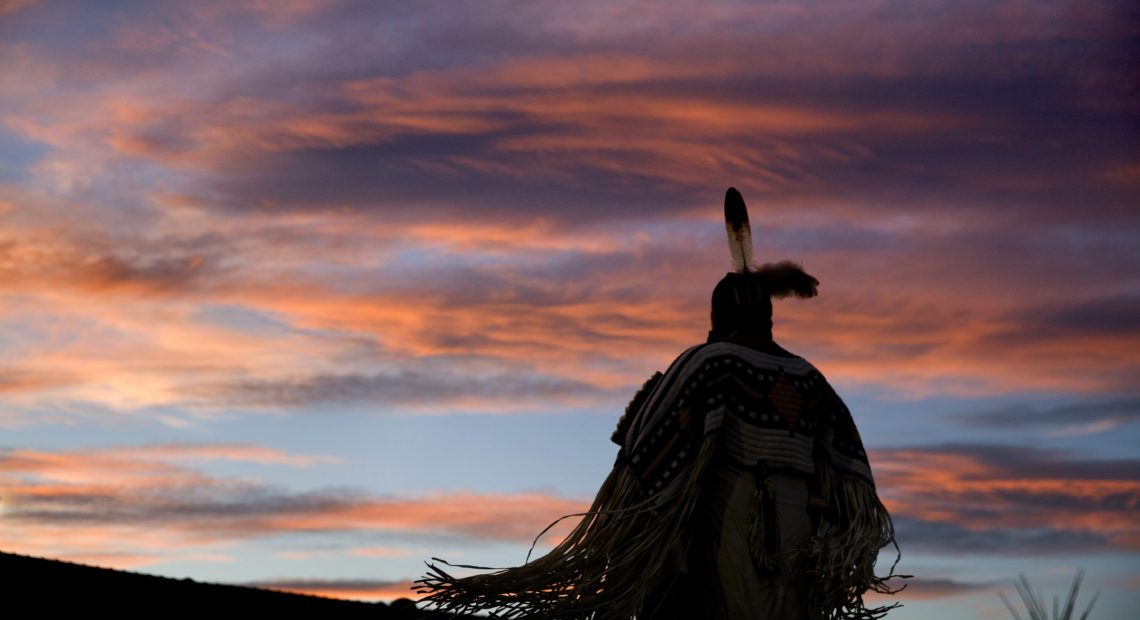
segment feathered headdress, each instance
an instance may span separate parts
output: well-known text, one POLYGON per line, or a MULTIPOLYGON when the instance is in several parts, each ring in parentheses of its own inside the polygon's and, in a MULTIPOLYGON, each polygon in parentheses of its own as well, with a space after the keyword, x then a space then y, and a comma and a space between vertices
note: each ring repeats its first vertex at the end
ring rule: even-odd
POLYGON ((790 261, 763 264, 758 268, 752 268, 752 246, 751 229, 744 200, 736 188, 728 188, 725 198, 725 222, 733 268, 718 284, 714 291, 712 301, 712 317, 713 327, 709 340, 720 340, 735 332, 767 330, 770 338, 771 320, 771 297, 781 298, 790 295, 809 299, 817 294, 818 280, 805 272, 799 265, 790 261))

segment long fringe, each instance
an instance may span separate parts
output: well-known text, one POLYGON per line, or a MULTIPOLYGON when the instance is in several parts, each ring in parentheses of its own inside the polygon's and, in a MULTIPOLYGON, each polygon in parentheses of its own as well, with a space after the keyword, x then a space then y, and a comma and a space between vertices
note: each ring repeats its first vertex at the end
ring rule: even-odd
POLYGON ((899 603, 867 609, 862 597, 867 590, 883 594, 895 594, 906 586, 892 587, 887 583, 891 578, 905 579, 911 575, 896 575, 894 570, 900 558, 891 517, 880 501, 873 486, 861 478, 850 475, 836 475, 830 466, 817 461, 817 476, 821 476, 821 485, 832 509, 831 514, 821 520, 810 547, 814 568, 812 596, 814 617, 823 620, 873 620, 883 617, 899 603), (887 575, 880 577, 873 572, 879 551, 889 545, 895 546, 896 558, 887 575))
MULTIPOLYGON (((429 608, 456 614, 487 612, 491 618, 624 619, 651 615, 652 609, 642 609, 650 593, 672 575, 671 567, 698 498, 701 481, 715 451, 716 434, 705 438, 698 457, 685 476, 660 495, 648 499, 634 473, 622 463, 616 466, 604 482, 588 512, 564 517, 542 532, 564 519, 581 515, 581 521, 560 544, 543 556, 518 567, 496 570, 485 567, 452 564, 434 557, 427 574, 415 588, 429 608), (495 571, 456 579, 444 567, 495 571)), ((888 579, 910 577, 893 573, 898 557, 886 576, 877 576, 874 571, 879 550, 891 544, 897 551, 892 520, 870 483, 853 475, 837 475, 830 465, 817 461, 817 474, 831 511, 820 523, 807 551, 813 562, 812 617, 819 620, 878 620, 899 604, 867 608, 862 597, 868 591, 891 595, 902 589, 889 586, 888 579)), ((752 538, 767 538, 763 529, 754 529, 752 538)))
POLYGON ((622 463, 615 467, 601 487, 592 506, 572 532, 548 554, 521 566, 455 579, 443 567, 481 569, 485 567, 453 565, 435 557, 428 567, 428 576, 416 582, 416 589, 430 607, 449 613, 489 612, 492 618, 549 618, 554 619, 631 618, 645 614, 641 607, 647 596, 669 572, 662 569, 673 559, 699 495, 700 482, 715 451, 716 434, 704 439, 699 455, 685 477, 657 496, 648 499, 634 473, 622 463))

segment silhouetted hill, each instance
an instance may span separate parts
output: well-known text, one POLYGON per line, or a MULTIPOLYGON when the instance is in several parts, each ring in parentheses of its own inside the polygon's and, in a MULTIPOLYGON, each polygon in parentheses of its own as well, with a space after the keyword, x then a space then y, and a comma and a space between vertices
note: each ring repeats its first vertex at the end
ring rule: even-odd
POLYGON ((197 582, 191 579, 176 579, 47 559, 0 552, 0 577, 8 605, 19 603, 32 604, 29 615, 81 614, 85 616, 97 611, 109 612, 120 617, 155 617, 178 613, 205 613, 230 615, 247 611, 259 614, 313 615, 322 618, 426 618, 443 617, 416 610, 408 600, 395 601, 393 605, 337 599, 241 586, 197 582))

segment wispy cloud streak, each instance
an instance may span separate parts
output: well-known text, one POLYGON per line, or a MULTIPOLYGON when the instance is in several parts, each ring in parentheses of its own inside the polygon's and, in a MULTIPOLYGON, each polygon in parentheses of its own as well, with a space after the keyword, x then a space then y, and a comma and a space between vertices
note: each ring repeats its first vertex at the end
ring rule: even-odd
POLYGON ((1140 398, 1118 398, 1085 402, 1077 402, 1046 407, 1019 404, 978 412, 956 414, 949 417, 965 426, 998 429, 1023 429, 1044 426, 1052 436, 1069 436, 1101 433, 1140 421, 1140 398))
MULTIPOLYGON (((249 445, 159 445, 65 452, 7 451, 0 460, 0 478, 4 493, 5 544, 23 548, 35 540, 53 555, 107 553, 158 557, 177 552, 223 549, 234 542, 278 535, 328 535, 340 532, 390 532, 412 537, 446 536, 525 543, 555 518, 585 509, 585 499, 570 499, 547 493, 477 494, 461 491, 389 498, 358 490, 330 489, 299 493, 246 478, 210 477, 186 465, 220 458, 278 465, 309 467, 336 460, 325 457, 297 456, 249 445), (39 535, 53 531, 50 545, 39 535), (145 531, 144 545, 134 538, 145 531)), ((876 452, 875 464, 880 490, 897 520, 902 541, 909 548, 955 553, 965 548, 977 552, 1053 553, 1064 550, 1103 551, 1140 546, 1140 536, 1131 515, 1140 503, 1140 462, 1075 459, 1059 453, 1004 446, 952 445, 876 452)), ((379 555, 391 555, 391 549, 381 548, 379 555)))
POLYGON ((1131 515, 1140 504, 1140 461, 1085 458, 1061 452, 1006 445, 958 444, 875 451, 876 478, 889 509, 898 517, 903 544, 944 551, 967 549, 977 553, 1012 551, 1020 553, 1140 549, 1140 531, 1131 515))
MULTIPOLYGON (((584 509, 584 502, 544 493, 476 494, 468 492, 435 493, 409 497, 388 497, 351 489, 329 489, 302 493, 267 485, 251 478, 220 478, 204 474, 184 464, 223 459, 302 467, 338 461, 327 457, 298 456, 250 445, 160 445, 64 452, 11 450, 0 455, 0 486, 3 490, 5 534, 0 540, 6 549, 32 554, 78 558, 103 558, 103 563, 133 564, 158 562, 181 558, 224 557, 224 550, 238 542, 280 535, 327 535, 349 532, 386 532, 423 539, 440 536, 519 542, 529 541, 555 518, 584 509)), ((384 555, 375 546, 358 549, 366 556, 384 555)))

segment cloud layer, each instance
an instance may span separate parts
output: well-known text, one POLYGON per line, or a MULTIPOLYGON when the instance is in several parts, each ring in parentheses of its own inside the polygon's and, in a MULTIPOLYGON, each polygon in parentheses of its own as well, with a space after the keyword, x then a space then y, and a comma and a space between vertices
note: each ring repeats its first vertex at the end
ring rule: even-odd
POLYGON ((447 18, 425 20, 423 11, 350 3, 325 8, 296 3, 270 10, 215 4, 158 4, 122 20, 124 6, 83 7, 80 18, 108 27, 61 41, 53 32, 50 3, 11 8, 3 20, 6 99, 0 117, 13 156, 5 158, 0 200, 12 222, 0 239, 0 269, 8 298, 0 325, 25 345, 10 357, 3 392, 25 407, 83 403, 121 410, 151 406, 277 408, 360 401, 425 410, 510 408, 510 402, 608 402, 704 331, 707 294, 725 262, 715 223, 720 191, 739 184, 754 207, 761 257, 802 259, 824 284, 819 302, 778 308, 777 329, 833 369, 860 381, 916 394, 983 393, 1023 390, 1129 391, 1137 380, 1137 246, 1134 93, 1117 88, 1136 66, 1114 4, 943 5, 937 27, 900 6, 821 2, 808 7, 674 5, 648 20, 631 9, 589 3, 573 16, 558 10, 446 10, 447 18), (504 382, 502 399, 480 394, 487 381, 504 382), (479 355, 470 368, 434 357, 479 355), (48 316, 61 343, 43 334, 48 316), (957 31, 946 23, 989 24, 957 31))
MULTIPOLYGON (((376 495, 362 490, 331 488, 303 493, 272 486, 251 478, 219 477, 204 474, 187 464, 218 459, 300 467, 338 461, 330 457, 289 455, 251 445, 160 445, 57 452, 10 450, 0 455, 0 484, 3 491, 6 534, 0 542, 4 548, 30 554, 96 561, 101 564, 132 565, 206 556, 223 559, 233 543, 275 536, 304 535, 317 536, 356 532, 384 532, 402 535, 405 540, 455 537, 518 542, 529 541, 553 519, 584 509, 584 500, 561 498, 548 493, 476 494, 464 491, 400 497, 376 495)), ((368 557, 404 556, 400 548, 369 547, 344 551, 368 557)))
MULTIPOLYGON (((208 476, 190 465, 213 460, 249 461, 277 466, 314 467, 337 459, 291 455, 251 445, 185 445, 146 446, 60 452, 8 450, 0 458, 5 550, 129 567, 172 560, 225 561, 236 544, 261 539, 324 542, 329 552, 360 557, 406 559, 411 571, 422 559, 405 545, 445 539, 499 541, 525 545, 553 519, 586 509, 588 498, 567 498, 551 493, 478 494, 464 491, 439 492, 408 496, 381 496, 361 490, 331 488, 302 492, 271 486, 250 478, 208 476), (343 534, 384 535, 403 542, 395 546, 344 545, 343 534)), ((1140 548, 1140 531, 1133 516, 1140 501, 1140 460, 1100 461, 1011 446, 945 445, 878 451, 874 456, 879 489, 894 517, 904 552, 954 556, 962 553, 1016 555, 1133 552, 1140 548)), ((280 586, 314 592, 318 587, 280 586)))
POLYGON ((885 502, 896 519, 902 546, 939 552, 966 551, 974 553, 1017 554, 1140 550, 1140 531, 1131 515, 1140 505, 1140 461, 1134 459, 1104 460, 1011 445, 950 444, 875 451, 876 478, 885 502))

